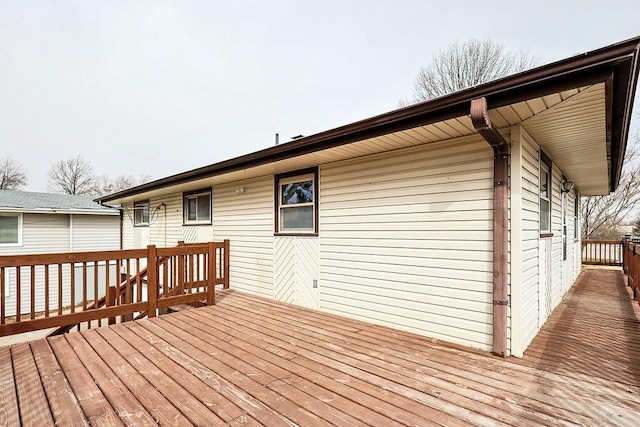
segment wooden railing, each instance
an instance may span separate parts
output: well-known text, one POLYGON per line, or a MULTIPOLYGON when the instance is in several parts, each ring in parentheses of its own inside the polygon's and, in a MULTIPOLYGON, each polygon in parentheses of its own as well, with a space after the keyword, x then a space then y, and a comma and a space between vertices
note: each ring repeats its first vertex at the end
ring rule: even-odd
POLYGON ((200 301, 210 305, 215 304, 215 286, 229 287, 229 240, 222 242, 180 245, 172 248, 158 248, 152 245, 145 249, 93 252, 5 256, 0 256, 0 336, 57 327, 62 333, 83 322, 89 327, 115 323, 118 316, 121 322, 144 316, 154 317, 160 309, 176 305, 194 303, 200 301))
POLYGON ((582 240, 582 264, 589 265, 598 265, 621 266, 623 262, 622 255, 622 242, 619 240, 582 240))
POLYGON ((635 300, 640 302, 640 243, 635 243, 628 239, 622 241, 623 251, 623 270, 627 285, 630 286, 633 291, 633 295, 635 300))

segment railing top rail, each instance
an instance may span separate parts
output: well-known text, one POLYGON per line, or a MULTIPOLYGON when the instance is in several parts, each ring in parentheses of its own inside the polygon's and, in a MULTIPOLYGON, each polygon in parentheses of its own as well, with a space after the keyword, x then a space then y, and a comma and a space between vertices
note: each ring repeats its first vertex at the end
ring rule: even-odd
POLYGON ((585 244, 622 244, 622 240, 599 240, 583 239, 582 242, 583 246, 585 244))
POLYGON ((132 250, 96 251, 86 252, 50 253, 22 255, 8 255, 0 256, 0 267, 25 267, 49 264, 63 264, 89 262, 95 262, 111 260, 118 260, 136 258, 145 258, 147 255, 147 249, 134 249, 132 250))

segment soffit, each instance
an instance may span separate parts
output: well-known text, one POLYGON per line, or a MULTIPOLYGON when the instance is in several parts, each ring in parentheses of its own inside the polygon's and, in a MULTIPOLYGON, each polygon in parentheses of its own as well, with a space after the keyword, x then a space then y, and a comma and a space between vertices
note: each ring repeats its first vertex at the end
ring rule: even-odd
MULTIPOLYGON (((605 131, 604 83, 556 93, 491 110, 489 114, 495 125, 506 131, 511 125, 524 124, 526 129, 549 154, 553 160, 582 191, 599 191, 608 188, 608 173, 605 131)), ((311 153, 232 172, 209 177, 142 193, 111 201, 110 204, 117 204, 228 183, 300 169, 318 165, 421 145, 467 137, 479 138, 471 122, 470 115, 455 118, 391 133, 311 153)))

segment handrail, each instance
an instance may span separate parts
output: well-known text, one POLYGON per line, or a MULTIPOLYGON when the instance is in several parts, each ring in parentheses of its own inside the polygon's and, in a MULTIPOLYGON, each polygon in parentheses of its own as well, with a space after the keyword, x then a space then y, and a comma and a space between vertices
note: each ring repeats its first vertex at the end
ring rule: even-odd
POLYGON ((630 239, 626 238, 622 240, 623 254, 623 270, 624 276, 627 286, 631 287, 634 299, 640 303, 640 244, 632 242, 630 239))
POLYGON ((149 317, 157 315, 157 309, 180 304, 202 301, 209 305, 215 304, 215 287, 221 284, 223 288, 229 288, 229 241, 220 242, 181 245, 171 248, 156 248, 153 244, 144 249, 116 251, 67 253, 61 254, 42 254, 19 256, 0 256, 0 336, 56 327, 58 333, 66 332, 82 322, 87 322, 89 328, 96 320, 101 327, 102 321, 113 324, 117 315, 123 321, 139 318, 141 313, 148 313, 149 317))
POLYGON ((620 240, 582 240, 582 264, 589 265, 621 266, 623 261, 622 258, 622 244, 620 240))

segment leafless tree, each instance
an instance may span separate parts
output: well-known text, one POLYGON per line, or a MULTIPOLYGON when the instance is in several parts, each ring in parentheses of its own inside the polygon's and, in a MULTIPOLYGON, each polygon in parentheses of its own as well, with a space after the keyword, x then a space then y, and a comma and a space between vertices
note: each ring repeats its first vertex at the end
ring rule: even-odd
POLYGON ((583 197, 581 201, 582 237, 586 239, 617 239, 621 237, 620 226, 624 220, 635 213, 640 206, 640 133, 637 133, 634 139, 630 140, 625 153, 624 164, 620 179, 619 185, 615 192, 605 196, 597 196, 583 197))
POLYGON ((27 183, 27 176, 21 163, 7 156, 8 157, 0 158, 0 190, 16 190, 25 187, 27 183))
POLYGON ((137 178, 132 175, 120 175, 114 178, 112 178, 107 175, 102 175, 96 178, 96 195, 104 195, 117 192, 148 182, 151 178, 151 176, 146 174, 140 174, 137 178))
POLYGON ((53 164, 48 171, 48 186, 51 191, 69 194, 90 195, 96 194, 96 178, 94 174, 92 165, 81 156, 78 156, 58 161, 53 164))
POLYGON ((455 42, 446 49, 433 57, 429 65, 421 68, 414 82, 414 93, 408 98, 399 102, 402 106, 431 99, 471 87, 531 68, 539 62, 526 51, 520 51, 516 53, 508 52, 504 46, 488 39, 471 39, 461 43, 455 42))

